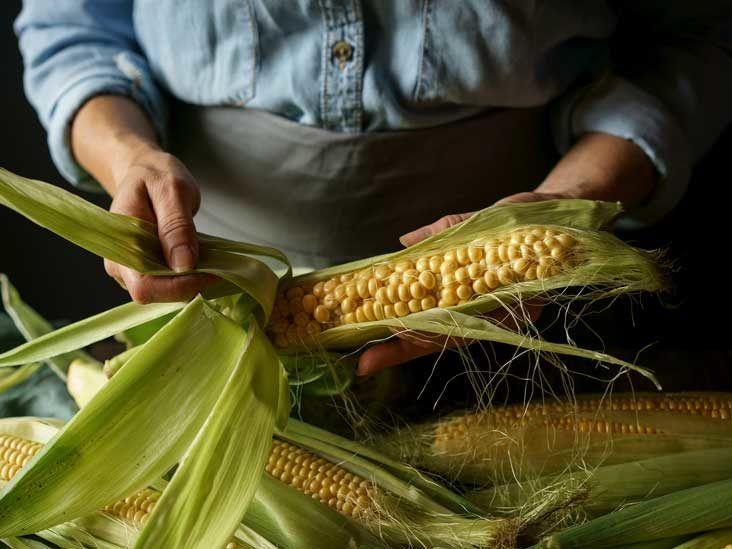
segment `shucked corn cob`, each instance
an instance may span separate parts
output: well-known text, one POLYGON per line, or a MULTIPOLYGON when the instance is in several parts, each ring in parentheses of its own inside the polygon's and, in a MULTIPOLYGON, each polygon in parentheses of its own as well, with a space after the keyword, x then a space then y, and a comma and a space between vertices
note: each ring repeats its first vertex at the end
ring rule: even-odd
POLYGON ((652 457, 658 454, 732 445, 732 394, 632 394, 579 398, 575 401, 506 406, 454 416, 409 431, 399 432, 383 444, 384 449, 415 465, 464 481, 482 484, 556 473, 576 463, 591 467, 601 463, 610 464, 652 457))
POLYGON ((413 258, 379 264, 359 271, 349 272, 323 280, 289 287, 279 294, 268 330, 270 336, 280 348, 296 344, 331 327, 400 317, 437 307, 444 308, 459 305, 503 287, 522 281, 543 280, 569 270, 581 254, 581 246, 569 232, 549 227, 529 226, 506 233, 505 237, 488 240, 475 240, 468 245, 454 248, 442 253, 428 254, 413 258))

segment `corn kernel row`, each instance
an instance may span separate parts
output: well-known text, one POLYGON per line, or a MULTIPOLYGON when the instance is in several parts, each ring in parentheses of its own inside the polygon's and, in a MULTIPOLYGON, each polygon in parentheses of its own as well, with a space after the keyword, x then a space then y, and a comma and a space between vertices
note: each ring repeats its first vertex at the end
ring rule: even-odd
POLYGON ((275 439, 268 461, 265 467, 266 472, 278 480, 348 516, 355 518, 364 518, 373 508, 374 495, 378 489, 373 483, 349 472, 324 458, 319 457, 297 446, 275 439))

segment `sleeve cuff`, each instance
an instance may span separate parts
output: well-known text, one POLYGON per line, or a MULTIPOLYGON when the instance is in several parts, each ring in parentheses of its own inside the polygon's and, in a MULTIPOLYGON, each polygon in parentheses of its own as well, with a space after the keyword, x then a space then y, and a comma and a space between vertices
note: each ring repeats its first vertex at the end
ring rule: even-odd
POLYGON ((641 148, 657 169, 661 177, 654 192, 644 204, 621 217, 617 223, 623 229, 637 229, 657 222, 674 208, 685 193, 691 172, 690 150, 687 138, 672 115, 659 100, 628 81, 614 76, 607 76, 589 87, 575 91, 561 101, 554 114, 553 127, 555 141, 560 152, 565 153, 581 135, 591 132, 605 133, 629 140, 641 148))
POLYGON ((100 184, 78 164, 73 155, 71 148, 70 128, 72 120, 81 106, 92 97, 103 94, 124 95, 136 101, 148 114, 162 143, 166 141, 166 106, 163 98, 152 80, 134 66, 126 55, 122 54, 116 59, 117 65, 122 72, 100 75, 88 76, 76 82, 60 96, 53 107, 48 128, 48 142, 52 158, 60 173, 71 183, 84 190, 100 192, 101 188, 100 184))

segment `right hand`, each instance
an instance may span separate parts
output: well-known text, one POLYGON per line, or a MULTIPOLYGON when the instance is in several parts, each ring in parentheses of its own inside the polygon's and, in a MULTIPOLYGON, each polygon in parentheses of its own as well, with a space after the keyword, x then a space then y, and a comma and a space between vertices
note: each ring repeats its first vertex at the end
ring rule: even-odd
MULTIPOLYGON (((156 224, 165 259, 172 270, 182 272, 194 269, 198 259, 198 243, 193 218, 200 204, 200 192, 192 175, 178 159, 152 145, 144 145, 115 170, 118 175, 113 201, 109 211, 143 219, 156 224)), ((217 280, 213 275, 195 274, 172 276, 158 276, 144 275, 124 266, 105 259, 104 263, 106 272, 128 291, 135 302, 143 304, 153 302, 184 301, 192 298, 204 288, 217 280)))

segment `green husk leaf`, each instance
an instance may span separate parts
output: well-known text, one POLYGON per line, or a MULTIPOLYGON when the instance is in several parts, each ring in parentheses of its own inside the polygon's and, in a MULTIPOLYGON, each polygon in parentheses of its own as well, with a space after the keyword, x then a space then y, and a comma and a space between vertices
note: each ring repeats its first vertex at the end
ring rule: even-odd
MULTIPOLYGON (((17 290, 10 282, 7 276, 0 272, 0 293, 5 311, 10 316, 18 330, 26 340, 30 341, 45 335, 53 331, 53 326, 22 300, 17 290)), ((92 361, 93 357, 82 351, 73 351, 60 356, 50 357, 44 360, 58 376, 65 380, 69 366, 73 360, 81 359, 92 361)))
POLYGON ((135 347, 143 344, 147 341, 175 316, 176 312, 173 312, 166 315, 151 320, 139 325, 131 327, 115 335, 115 339, 120 342, 125 344, 129 348, 135 347))
POLYGON ((665 496, 638 503, 552 535, 540 543, 538 547, 555 549, 560 548, 615 547, 622 538, 622 544, 637 543, 717 529, 732 527, 732 515, 729 508, 732 503, 732 479, 729 479, 674 492, 665 496))
MULTIPOLYGON (((109 212, 56 186, 22 177, 0 168, 0 203, 20 213, 39 225, 93 253, 145 274, 174 276, 178 274, 168 268, 164 261, 155 225, 143 220, 109 212)), ((284 262, 290 271, 287 259, 280 251, 266 247, 229 241, 201 234, 198 266, 192 272, 213 274, 231 283, 253 297, 262 307, 258 313, 265 322, 273 305, 279 278, 262 262, 242 253, 271 257, 284 262)), ((214 292, 234 291, 218 288, 214 292)))
POLYGON ((5 544, 12 549, 51 549, 54 545, 49 545, 39 540, 15 537, 8 537, 0 540, 5 544))
POLYGON ((550 476, 469 492, 465 496, 491 513, 512 513, 519 509, 529 506, 559 489, 568 493, 582 496, 577 504, 589 517, 596 517, 613 511, 627 504, 658 497, 680 490, 726 479, 732 477, 732 448, 716 448, 704 450, 665 455, 643 460, 604 466, 588 470, 550 476))
POLYGON ((252 317, 241 356, 220 396, 195 440, 179 467, 137 540, 136 547, 199 547, 203 549, 223 546, 240 522, 255 492, 271 446, 279 395, 279 371, 281 364, 269 341, 252 317))
POLYGON ((678 536, 676 537, 656 540, 645 542, 624 545, 624 549, 673 549, 679 544, 687 540, 690 536, 678 536))
POLYGON ((32 376, 42 365, 42 363, 31 363, 19 367, 12 370, 8 369, 0 369, 0 392, 3 392, 21 383, 32 376))
POLYGON ((0 433, 7 434, 45 444, 56 435, 59 429, 64 425, 64 421, 54 418, 41 418, 28 416, 24 417, 0 418, 0 433))
POLYGON ((160 477, 182 457, 211 411, 237 361, 246 333, 214 311, 199 297, 194 300, 174 319, 156 334, 100 391, 13 479, 0 493, 0 537, 35 532, 93 512, 146 486, 160 477))
POLYGON ((390 472, 404 481, 415 486, 443 506, 455 512, 481 515, 483 511, 481 507, 444 486, 417 469, 403 462, 395 460, 374 449, 307 423, 291 418, 288 424, 288 431, 312 439, 323 440, 336 447, 367 459, 390 472))
POLYGON ((362 526, 326 506, 274 479, 265 474, 261 479, 257 493, 244 518, 244 523, 279 547, 291 549, 311 549, 315 547, 370 549, 388 547, 379 541, 362 526))
MULTIPOLYGON (((487 341, 507 344, 537 352, 563 354, 615 365, 638 373, 652 381, 657 388, 661 388, 657 379, 649 370, 606 354, 566 344, 550 342, 504 328, 494 321, 462 313, 456 310, 435 308, 405 317, 334 328, 323 332, 318 343, 326 348, 349 348, 352 344, 354 335, 361 338, 360 329, 372 332, 372 325, 378 324, 378 331, 390 328, 401 331, 423 332, 442 335, 457 339, 487 341)), ((369 333, 368 340, 377 339, 377 333, 369 333)))
POLYGON ((676 545, 674 549, 717 549, 729 547, 732 542, 732 529, 728 528, 704 533, 693 538, 683 543, 676 545))
POLYGON ((318 270, 296 277, 292 282, 299 281, 316 280, 350 271, 359 270, 380 263, 444 250, 446 246, 457 246, 467 243, 479 236, 490 236, 512 230, 521 225, 547 224, 580 229, 598 230, 606 226, 623 211, 620 203, 573 199, 563 199, 528 203, 496 205, 483 209, 466 220, 400 251, 351 262, 318 270))
POLYGON ((41 336, 0 355, 0 367, 9 366, 15 366, 48 359, 72 352, 112 336, 129 327, 134 326, 185 308, 186 303, 159 303, 144 305, 130 302, 51 332, 41 336))

